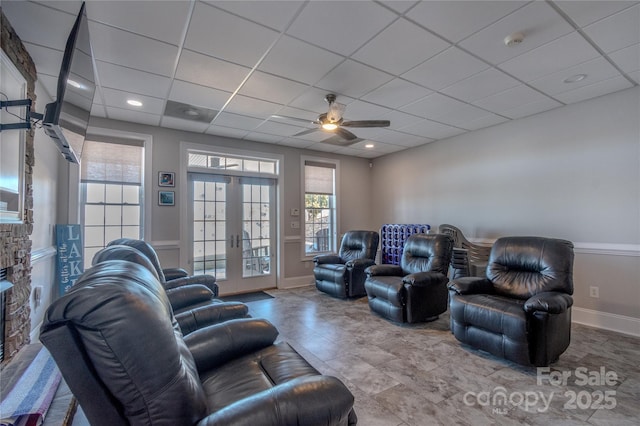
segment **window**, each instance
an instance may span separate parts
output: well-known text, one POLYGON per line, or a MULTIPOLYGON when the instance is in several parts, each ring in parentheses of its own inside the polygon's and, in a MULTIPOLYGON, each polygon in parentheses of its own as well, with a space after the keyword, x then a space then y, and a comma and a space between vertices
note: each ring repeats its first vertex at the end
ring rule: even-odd
POLYGON ((90 266, 93 256, 111 241, 120 238, 130 238, 141 239, 143 235, 143 165, 144 149, 141 143, 132 145, 121 143, 86 141, 84 148, 81 169, 82 205, 81 209, 83 226, 85 267, 90 266))
POLYGON ((336 195, 337 171, 337 163, 320 161, 304 160, 304 227, 305 243, 304 248, 306 256, 311 256, 319 253, 335 251, 336 247, 335 237, 337 228, 336 223, 337 199, 336 195))

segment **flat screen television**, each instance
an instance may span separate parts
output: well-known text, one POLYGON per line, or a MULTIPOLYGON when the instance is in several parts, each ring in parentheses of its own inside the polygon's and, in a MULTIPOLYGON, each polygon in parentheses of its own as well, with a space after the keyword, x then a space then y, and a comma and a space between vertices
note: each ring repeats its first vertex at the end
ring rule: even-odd
POLYGON ((67 41, 57 83, 57 95, 55 101, 46 105, 42 123, 45 133, 53 139, 61 153, 68 161, 79 164, 81 157, 96 86, 95 81, 91 46, 84 1, 67 41))

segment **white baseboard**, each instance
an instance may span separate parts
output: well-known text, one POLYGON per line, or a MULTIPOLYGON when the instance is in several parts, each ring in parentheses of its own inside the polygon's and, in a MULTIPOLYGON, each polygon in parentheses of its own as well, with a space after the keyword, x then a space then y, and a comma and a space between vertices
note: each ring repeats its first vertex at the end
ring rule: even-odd
POLYGON ((638 337, 640 337, 640 319, 636 318, 598 311, 582 308, 572 307, 572 322, 593 327, 617 332, 638 337))
POLYGON ((280 281, 278 285, 278 289, 290 289, 300 287, 309 286, 314 284, 314 275, 309 275, 307 276, 300 276, 296 277, 286 278, 280 281))

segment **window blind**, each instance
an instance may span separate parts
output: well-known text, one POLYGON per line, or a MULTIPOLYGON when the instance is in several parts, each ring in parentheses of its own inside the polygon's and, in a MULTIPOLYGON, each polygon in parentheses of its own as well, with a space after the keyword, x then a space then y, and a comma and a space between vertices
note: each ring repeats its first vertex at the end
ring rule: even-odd
POLYGON ((335 166, 334 164, 305 161, 305 169, 304 173, 305 179, 305 192, 308 193, 330 195, 334 195, 334 184, 335 166))
POLYGON ((97 181, 130 184, 142 184, 143 180, 143 162, 144 146, 124 144, 119 141, 115 143, 94 141, 85 141, 81 164, 81 178, 83 182, 97 181))

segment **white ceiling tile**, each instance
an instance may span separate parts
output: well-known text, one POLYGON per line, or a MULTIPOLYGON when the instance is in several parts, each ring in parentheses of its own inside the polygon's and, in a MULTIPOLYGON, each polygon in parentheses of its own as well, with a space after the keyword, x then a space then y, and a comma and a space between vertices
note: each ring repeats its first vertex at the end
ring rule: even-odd
POLYGON ((609 54, 610 59, 614 61, 624 72, 632 72, 640 69, 640 44, 636 44, 626 48, 613 52, 609 54))
POLYGON ((296 138, 285 138, 280 140, 277 144, 279 145, 288 146, 301 149, 308 148, 311 146, 315 145, 317 142, 310 141, 296 138))
POLYGON ((43 75, 52 76, 57 80, 60 70, 61 63, 63 58, 63 52, 61 51, 36 45, 28 43, 24 43, 25 46, 37 67, 38 79, 43 75))
POLYGON ((426 87, 433 90, 440 90, 483 70, 490 67, 483 62, 455 47, 452 47, 410 70, 402 75, 406 79, 426 87))
MULTIPOLYGON (((328 105, 324 99, 327 94, 332 93, 332 90, 321 89, 314 87, 310 87, 294 100, 289 103, 290 106, 306 110, 315 112, 319 114, 328 110, 328 105)), ((347 105, 355 100, 339 92, 339 94, 336 101, 343 104, 347 105)))
POLYGON ((169 99, 174 101, 215 110, 219 110, 231 96, 230 92, 211 88, 178 80, 174 80, 169 97, 169 99))
POLYGON ((185 47, 192 50, 242 65, 251 67, 255 66, 260 58, 277 38, 279 33, 275 31, 233 15, 221 10, 202 3, 196 4, 185 42, 185 47))
POLYGON ((291 125, 279 122, 269 120, 269 121, 264 122, 255 130, 262 133, 263 133, 281 136, 286 137, 291 137, 295 134, 302 131, 307 129, 303 127, 291 125))
POLYGON ((211 126, 204 132, 207 134, 224 137, 229 137, 239 139, 241 139, 249 133, 245 130, 236 129, 220 126, 211 126))
POLYGON ((501 64, 499 67, 503 70, 520 79, 527 82, 595 58, 599 56, 598 52, 576 31, 501 64))
POLYGON ((106 108, 102 105, 94 103, 92 106, 90 113, 91 116, 99 117, 103 118, 107 118, 107 115, 106 108))
POLYGON ((490 68, 466 79, 458 82, 453 85, 441 90, 441 92, 458 99, 468 102, 483 98, 521 84, 519 81, 494 68, 490 68))
POLYGON ((204 1, 207 3, 248 19, 262 24, 279 31, 283 30, 303 3, 303 1, 286 0, 282 1, 266 1, 262 0, 258 1, 251 1, 247 0, 239 1, 235 0, 227 1, 204 1))
POLYGON ((259 69, 273 74, 279 75, 308 84, 312 84, 316 82, 337 65, 344 60, 344 57, 287 36, 283 36, 269 53, 259 67, 259 69))
POLYGON ((137 35, 100 24, 89 22, 89 29, 91 36, 91 41, 95 59, 164 76, 172 76, 178 51, 177 47, 169 44, 137 35))
POLYGON ((434 141, 436 139, 428 137, 416 135, 398 131, 387 131, 382 133, 377 137, 376 141, 387 143, 397 146, 409 147, 413 147, 418 146, 434 141))
POLYGON ((401 131, 417 136, 421 136, 433 139, 440 139, 464 133, 465 130, 428 120, 423 120, 422 122, 402 128, 401 131))
POLYGON ((521 85, 516 87, 508 89, 502 92, 482 99, 472 103, 483 108, 499 114, 508 115, 503 113, 517 107, 534 102, 541 102, 550 98, 524 85, 521 85))
POLYGON ((468 130, 476 130, 488 127, 508 121, 508 118, 503 117, 489 112, 489 115, 486 115, 478 119, 469 121, 465 123, 463 127, 468 130))
POLYGON ((349 104, 343 117, 345 121, 354 120, 363 120, 380 119, 393 111, 390 109, 375 105, 368 102, 360 101, 355 101, 349 104))
POLYGON ((466 104, 447 96, 438 93, 434 93, 416 102, 401 108, 404 111, 425 118, 431 118, 446 115, 466 105, 466 104))
MULTIPOLYGON (((57 88, 58 78, 51 76, 42 74, 44 75, 38 75, 38 79, 37 82, 42 85, 42 86, 49 96, 54 100, 57 98, 57 88)), ((94 97, 96 99, 99 97, 97 91, 94 97)), ((36 105, 39 109, 40 106, 37 102, 36 105)))
POLYGON ((635 84, 640 84, 640 70, 636 71, 627 73, 629 77, 635 81, 637 83, 635 84))
POLYGON ((288 30, 287 33, 303 40, 347 56, 352 53, 395 19, 397 15, 381 6, 371 2, 348 1, 336 2, 313 1, 308 3, 304 9, 288 30))
POLYGON ((514 119, 520 118, 539 113, 545 111, 558 107, 562 106, 562 104, 550 98, 546 98, 516 107, 512 108, 507 111, 503 111, 501 114, 508 117, 514 119))
POLYGON ((379 71, 351 60, 347 60, 334 69, 315 85, 318 87, 325 89, 332 93, 341 94, 357 98, 379 87, 393 78, 391 75, 379 71))
POLYGON ((171 81, 168 77, 161 76, 100 61, 96 61, 96 65, 99 77, 100 85, 105 88, 110 88, 163 98, 167 95, 171 81))
POLYGON ((350 146, 346 147, 342 147, 336 151, 334 152, 337 154, 343 155, 358 156, 362 153, 362 150, 355 149, 350 146))
POLYGON ((176 72, 176 78, 182 80, 225 91, 234 92, 250 71, 250 69, 204 55, 186 50, 183 50, 176 72))
POLYGON ((433 92, 423 87, 399 78, 395 78, 382 86, 362 97, 362 99, 371 102, 391 108, 397 108, 412 102, 425 96, 433 92))
POLYGON ((381 118, 382 119, 390 120, 390 124, 389 129, 397 130, 402 127, 417 123, 423 119, 417 116, 405 113, 400 111, 394 110, 389 114, 381 118))
POLYGON ((579 26, 583 27, 636 4, 638 1, 624 1, 618 0, 614 1, 608 0, 592 0, 586 1, 566 0, 555 0, 554 3, 558 6, 579 26))
POLYGON ((111 107, 119 108, 161 115, 163 113, 164 103, 163 99, 141 95, 113 89, 103 88, 102 92, 104 96, 105 105, 111 107), (127 99, 132 99, 140 101, 143 105, 139 107, 132 106, 127 104, 127 99))
MULTIPOLYGON (((321 143, 315 143, 305 148, 309 149, 324 152, 328 152, 333 153, 340 149, 341 147, 337 145, 336 145, 325 143, 319 142, 321 143)), ((281 144, 285 144, 286 140, 280 143, 281 144)), ((290 146, 294 146, 296 145, 292 145, 290 146)))
POLYGON ((407 13, 407 17, 412 19, 452 42, 458 42, 526 4, 526 1, 428 1, 422 2, 407 13))
POLYGON ((264 122, 260 119, 237 114, 223 112, 218 115, 213 123, 216 126, 221 126, 234 128, 241 129, 250 130, 254 129, 264 122))
POLYGON ((404 0, 382 0, 380 2, 399 13, 404 13, 410 8, 417 3, 419 3, 418 1, 404 0))
POLYGON ((460 46, 468 50, 494 64, 498 64, 533 49, 572 31, 573 29, 553 8, 543 1, 534 1, 475 34, 461 42, 460 46), (524 42, 511 47, 504 46, 504 38, 516 32, 522 32, 525 36, 524 42))
POLYGON ((265 119, 272 115, 277 113, 283 105, 275 103, 252 98, 240 95, 235 95, 224 111, 265 119))
POLYGON ((95 21, 172 44, 179 46, 184 28, 188 21, 190 9, 190 3, 181 1, 166 1, 162 8, 150 7, 145 1, 123 1, 118 3, 118 7, 114 7, 109 1, 90 1, 86 3, 87 15, 91 20, 95 21))
POLYGON ((534 80, 529 83, 532 86, 549 95, 553 95, 571 90, 574 90, 580 87, 592 84, 598 81, 605 80, 620 75, 618 71, 608 61, 601 57, 583 63, 543 77, 539 79, 534 80), (571 83, 565 83, 564 80, 572 76, 580 75, 581 73, 587 76, 582 80, 571 83))
POLYGON ((357 51, 352 57, 369 65, 397 75, 405 72, 447 48, 451 45, 416 25, 404 19, 396 21, 357 51))
POLYGON ((259 71, 255 71, 244 84, 239 93, 243 95, 284 104, 288 103, 302 93, 308 86, 293 81, 268 74, 259 71))
MULTIPOLYGON (((318 118, 319 113, 314 112, 296 108, 288 107, 284 107, 278 111, 277 115, 285 117, 290 117, 299 119, 307 121, 306 124, 299 121, 293 120, 293 124, 299 125, 303 125, 307 127, 311 127, 313 122, 318 118)), ((292 123, 292 120, 288 121, 284 118, 280 119, 271 118, 277 121, 292 123)))
POLYGON ((259 142, 276 144, 284 139, 282 136, 273 135, 257 132, 249 132, 243 139, 259 142))
POLYGON ((143 112, 129 110, 120 108, 106 107, 108 118, 115 120, 118 120, 143 124, 154 126, 159 126, 161 117, 160 115, 151 114, 143 112))
POLYGON ((640 43, 640 4, 620 12, 614 15, 599 21, 584 28, 585 33, 606 53, 612 52, 628 46, 640 43))
POLYGON ((582 87, 578 89, 563 93, 556 96, 557 99, 565 103, 573 103, 578 102, 595 97, 600 96, 622 90, 632 87, 632 84, 626 79, 620 76, 605 80, 592 85, 582 87))
POLYGON ((209 123, 205 123, 189 120, 182 119, 168 116, 163 116, 161 122, 162 127, 167 127, 169 128, 187 131, 199 133, 203 133, 209 127, 209 123))
POLYGON ((317 129, 319 130, 309 133, 308 133, 301 135, 293 136, 297 139, 301 139, 315 143, 316 142, 320 142, 332 136, 332 135, 327 132, 320 129, 317 129))
POLYGON ((66 41, 71 31, 80 8, 80 2, 73 9, 76 11, 72 13, 66 13, 46 7, 43 7, 33 2, 19 1, 2 1, 2 11, 22 41, 56 49, 63 51, 65 46, 66 41))
POLYGON ((469 104, 464 104, 464 105, 445 114, 434 116, 434 119, 440 122, 453 126, 464 128, 466 123, 481 119, 492 114, 489 112, 469 104))

